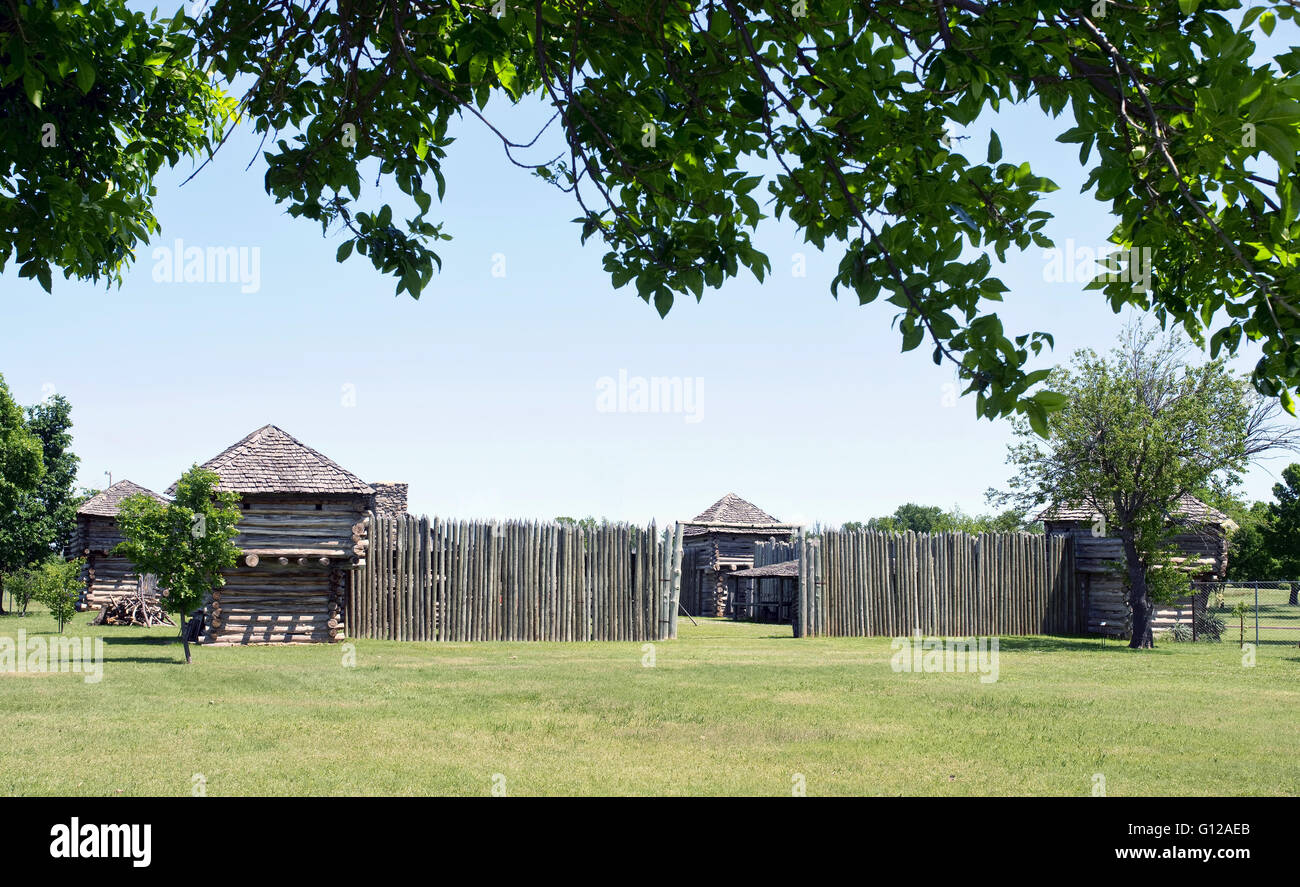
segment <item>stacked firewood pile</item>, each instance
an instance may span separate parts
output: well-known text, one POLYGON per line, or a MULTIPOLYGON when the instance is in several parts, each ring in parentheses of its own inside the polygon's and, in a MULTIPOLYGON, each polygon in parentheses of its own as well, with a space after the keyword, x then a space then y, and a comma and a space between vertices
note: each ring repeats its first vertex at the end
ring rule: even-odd
POLYGON ((122 596, 110 596, 109 602, 103 605, 92 624, 99 625, 131 625, 149 627, 164 625, 171 626, 176 625, 158 604, 157 599, 136 592, 122 596))

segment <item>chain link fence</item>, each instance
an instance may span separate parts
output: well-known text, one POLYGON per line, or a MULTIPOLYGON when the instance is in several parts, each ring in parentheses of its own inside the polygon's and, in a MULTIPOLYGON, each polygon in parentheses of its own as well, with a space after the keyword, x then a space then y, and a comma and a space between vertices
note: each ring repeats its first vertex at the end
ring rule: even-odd
POLYGON ((1195 601, 1196 625, 1201 639, 1209 639, 1206 635, 1217 632, 1224 641, 1254 644, 1260 652, 1293 650, 1300 646, 1300 582, 1286 581, 1229 581, 1225 582, 1192 582, 1195 601))

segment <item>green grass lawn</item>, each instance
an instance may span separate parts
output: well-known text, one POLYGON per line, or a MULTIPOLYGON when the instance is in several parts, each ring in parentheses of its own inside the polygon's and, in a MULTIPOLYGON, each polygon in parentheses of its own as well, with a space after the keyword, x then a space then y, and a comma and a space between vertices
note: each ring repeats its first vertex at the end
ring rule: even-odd
MULTIPOLYGON (((89 615, 79 613, 68 632, 105 637, 104 680, 91 685, 75 674, 0 674, 0 794, 187 795, 195 773, 204 775, 208 796, 255 794, 491 794, 493 774, 503 774, 508 794, 790 794, 793 774, 804 774, 808 795, 857 794, 1091 794, 1094 773, 1105 774, 1107 794, 1300 794, 1300 763, 1293 746, 1300 729, 1300 650, 1272 650, 1246 669, 1235 644, 1166 645, 1140 653, 1113 642, 1056 638, 1003 638, 997 683, 982 684, 974 674, 898 674, 891 669, 889 639, 792 639, 787 627, 683 620, 680 640, 655 644, 656 667, 643 667, 641 644, 428 644, 357 641, 355 667, 344 667, 342 646, 195 648, 194 665, 184 666, 170 630, 88 627, 89 615)), ((0 636, 52 631, 52 620, 41 614, 0 618, 0 636)))

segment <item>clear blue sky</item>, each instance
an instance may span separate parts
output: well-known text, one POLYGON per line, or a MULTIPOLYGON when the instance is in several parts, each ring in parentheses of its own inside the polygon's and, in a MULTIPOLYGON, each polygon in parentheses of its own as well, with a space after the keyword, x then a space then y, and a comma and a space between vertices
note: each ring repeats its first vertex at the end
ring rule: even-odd
MULTIPOLYGON (((419 302, 393 295, 393 283, 356 258, 341 267, 333 260, 340 238, 284 215, 262 191, 262 161, 243 171, 258 146, 247 134, 228 143, 215 163, 182 189, 176 173, 161 179, 156 210, 164 229, 118 291, 56 279, 52 297, 11 269, 1 276, 0 368, 19 403, 34 403, 55 390, 72 401, 81 485, 104 486, 106 470, 157 490, 255 428, 274 422, 367 480, 408 481, 412 511, 455 517, 603 516, 638 521, 689 518, 731 490, 785 520, 837 522, 888 513, 906 500, 985 512, 984 490, 1005 483, 1009 425, 976 420, 971 400, 944 405, 955 375, 931 362, 927 348, 901 355, 891 307, 832 300, 828 286, 840 253, 818 254, 783 223, 769 223, 757 237, 775 272, 763 285, 745 276, 696 302, 680 300, 665 321, 627 289, 615 292, 600 267, 601 245, 579 246, 574 207, 564 195, 510 163, 482 125, 467 119, 445 165, 448 191, 442 214, 454 239, 441 245, 444 267, 419 302), (150 249, 179 239, 188 245, 260 247, 261 291, 243 294, 238 284, 157 284, 150 249), (698 422, 681 415, 607 412, 596 409, 599 379, 631 374, 703 379, 698 422), (790 274, 795 252, 807 254, 807 278, 790 274), (497 253, 505 256, 506 277, 491 275, 497 253)), ((1076 347, 1109 348, 1125 320, 1079 283, 1045 283, 1043 252, 1036 249, 1010 258, 1000 275, 1012 290, 999 310, 1010 333, 1050 330, 1058 346, 1037 365, 1065 360, 1076 347)), ((1036 108, 1018 108, 995 120, 1007 162, 1027 160, 1062 186, 1050 199, 1052 237, 1100 247, 1112 225, 1105 206, 1082 194, 1076 147, 1053 142, 1068 121, 1045 122, 1036 108)), ((1284 461, 1252 470, 1244 492, 1265 499, 1284 461)), ((970 126, 960 150, 982 157, 989 124, 970 126)), ((512 135, 528 131, 535 109, 503 116, 512 135)), ((1259 357, 1249 348, 1235 363, 1244 373, 1259 357)))

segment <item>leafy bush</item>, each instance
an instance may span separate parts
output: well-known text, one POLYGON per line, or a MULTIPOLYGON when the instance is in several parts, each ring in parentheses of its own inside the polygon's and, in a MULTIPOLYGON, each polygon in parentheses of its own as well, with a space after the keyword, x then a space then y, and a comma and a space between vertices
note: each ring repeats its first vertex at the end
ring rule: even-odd
POLYGON ((1193 634, 1191 626, 1181 622, 1174 625, 1166 634, 1169 640, 1176 642, 1189 642, 1193 640, 1193 634))
POLYGON ((1226 627, 1225 621, 1203 612, 1196 615, 1196 627, 1197 639, 1212 642, 1220 642, 1226 627))
POLYGON ((59 558, 52 558, 39 567, 42 577, 38 600, 46 606, 57 621, 60 634, 75 614, 81 591, 80 575, 85 559, 66 561, 59 558))
POLYGON ((1147 589, 1151 601, 1155 603, 1169 603, 1186 597, 1191 593, 1190 576, 1170 559, 1175 555, 1169 550, 1164 550, 1154 556, 1152 566, 1148 568, 1146 575, 1147 589))
POLYGON ((4 578, 4 589, 11 595, 11 605, 14 611, 20 615, 25 615, 31 600, 36 598, 39 585, 38 576, 34 569, 29 567, 6 574, 4 578))
POLYGON ((20 570, 8 577, 6 585, 14 595, 16 607, 20 604, 24 613, 30 600, 35 600, 45 605, 57 622, 60 633, 75 614, 81 591, 80 575, 85 559, 65 561, 55 555, 45 562, 20 570))

